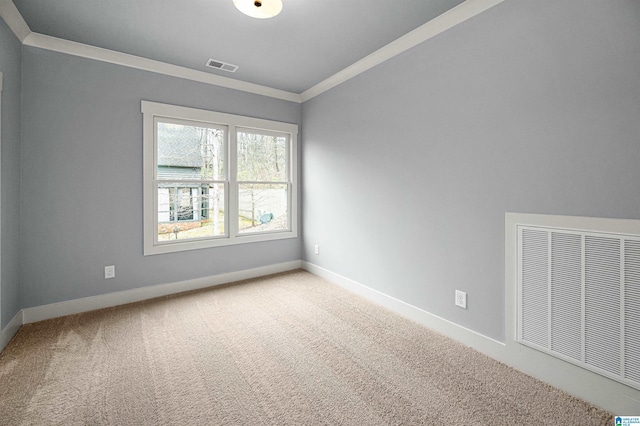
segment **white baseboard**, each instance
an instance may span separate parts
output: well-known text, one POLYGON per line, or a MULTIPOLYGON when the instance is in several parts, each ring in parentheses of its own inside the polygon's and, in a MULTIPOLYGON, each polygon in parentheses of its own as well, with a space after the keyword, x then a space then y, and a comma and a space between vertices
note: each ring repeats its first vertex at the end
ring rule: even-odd
POLYGON ((494 352, 504 347, 503 343, 435 315, 352 280, 306 261, 302 261, 302 268, 313 274, 321 277, 382 306, 400 315, 456 340, 489 355, 494 352))
POLYGON ((552 385, 617 415, 640 415, 640 391, 587 370, 519 344, 511 342, 503 343, 461 326, 352 280, 306 261, 302 261, 302 269, 321 277, 369 300, 472 348, 512 367, 552 385))
POLYGON ((187 291, 200 289, 242 280, 298 269, 302 266, 300 260, 287 262, 250 269, 183 281, 156 285, 66 301, 22 309, 23 323, 26 324, 63 316, 126 304, 187 291))
POLYGON ((34 307, 21 310, 0 333, 0 351, 4 349, 22 325, 52 318, 105 308, 228 283, 302 268, 416 322, 458 341, 465 345, 609 411, 621 415, 640 415, 640 391, 542 353, 521 345, 500 342, 461 326, 352 280, 306 261, 297 260, 283 263, 179 282, 163 284, 34 307))
POLYGON ((5 328, 0 331, 0 352, 5 348, 23 324, 23 310, 19 311, 7 325, 5 328))

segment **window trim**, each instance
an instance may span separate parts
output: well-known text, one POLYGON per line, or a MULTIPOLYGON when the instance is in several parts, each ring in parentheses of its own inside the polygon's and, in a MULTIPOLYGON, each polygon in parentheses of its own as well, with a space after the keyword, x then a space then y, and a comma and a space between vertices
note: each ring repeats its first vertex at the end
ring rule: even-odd
POLYGON ((143 116, 143 220, 144 256, 216 247, 293 238, 298 238, 298 204, 297 145, 298 125, 206 110, 159 103, 143 100, 140 105, 143 116), (157 167, 155 131, 157 118, 206 123, 227 127, 226 163, 225 204, 225 227, 226 235, 178 241, 170 243, 156 243, 157 225, 157 194, 155 190, 156 171, 157 167), (236 174, 237 166, 237 132, 239 128, 289 135, 289 144, 287 164, 290 171, 288 196, 289 230, 239 234, 237 219, 239 207, 238 191, 239 187, 236 174))

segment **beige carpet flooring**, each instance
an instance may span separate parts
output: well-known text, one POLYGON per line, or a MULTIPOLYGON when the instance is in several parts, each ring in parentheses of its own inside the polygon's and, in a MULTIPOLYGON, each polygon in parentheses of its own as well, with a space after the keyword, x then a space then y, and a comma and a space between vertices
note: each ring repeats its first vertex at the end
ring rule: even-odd
POLYGON ((0 356, 0 425, 321 425, 611 425, 612 415, 353 295, 307 272, 296 271, 241 283, 25 325, 0 356))

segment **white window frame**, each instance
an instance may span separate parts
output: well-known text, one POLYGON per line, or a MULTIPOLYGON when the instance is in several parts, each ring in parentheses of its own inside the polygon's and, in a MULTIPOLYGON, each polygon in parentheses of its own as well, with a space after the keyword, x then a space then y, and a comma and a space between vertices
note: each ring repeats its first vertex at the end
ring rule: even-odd
POLYGON ((152 102, 143 100, 140 105, 143 116, 143 203, 144 256, 215 247, 292 238, 298 237, 297 166, 297 145, 298 125, 187 107, 152 102), (162 119, 186 121, 207 124, 221 125, 227 128, 226 156, 225 167, 226 172, 225 191, 225 235, 189 240, 157 241, 158 220, 156 180, 157 176, 156 139, 156 122, 157 118, 162 119), (237 152, 237 128, 289 135, 289 144, 287 166, 289 171, 288 206, 288 218, 289 230, 239 234, 238 228, 239 206, 236 156, 237 152))
MULTIPOLYGON (((1 154, 2 140, 2 113, 1 115, 2 107, 2 102, 3 80, 3 74, 0 70, 0 158, 2 158, 1 154)), ((2 305, 2 291, 1 268, 1 249, 0 252, 0 330, 2 330, 2 315, 1 317, 2 311, 1 307, 2 305)), ((0 225, 0 241, 1 239, 2 229, 0 225)), ((1 193, 0 195, 0 201, 1 199, 1 193)), ((0 212, 2 211, 0 207, 0 212)), ((0 186, 1 189, 1 183, 0 186)), ((1 177, 1 172, 0 175, 1 177)), ((0 215, 1 217, 1 212, 0 215)), ((1 219, 0 222, 1 224, 1 219)))

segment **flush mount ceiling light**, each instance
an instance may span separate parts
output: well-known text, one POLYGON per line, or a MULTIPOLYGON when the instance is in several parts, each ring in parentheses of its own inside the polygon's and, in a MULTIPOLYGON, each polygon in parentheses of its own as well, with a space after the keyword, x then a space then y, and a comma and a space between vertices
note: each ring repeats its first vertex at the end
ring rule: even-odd
POLYGON ((283 0, 233 0, 235 7, 243 13, 254 18, 263 19, 274 17, 280 13, 283 7, 283 0))

